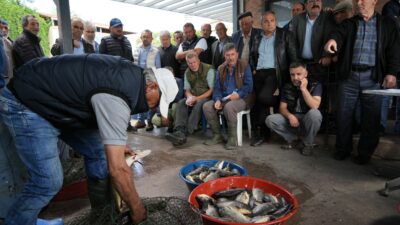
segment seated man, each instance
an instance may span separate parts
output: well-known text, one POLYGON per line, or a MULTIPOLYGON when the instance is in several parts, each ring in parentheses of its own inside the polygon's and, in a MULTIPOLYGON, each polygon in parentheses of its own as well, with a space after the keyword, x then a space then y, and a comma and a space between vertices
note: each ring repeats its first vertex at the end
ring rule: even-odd
POLYGON ((231 150, 235 148, 237 144, 237 113, 249 107, 250 103, 253 84, 251 68, 246 61, 238 59, 239 54, 234 44, 229 43, 224 46, 224 52, 225 62, 218 67, 213 93, 213 99, 204 104, 203 109, 205 115, 213 133, 213 138, 205 142, 206 145, 214 145, 220 143, 222 139, 217 112, 222 110, 228 124, 228 141, 225 146, 226 150, 231 150))
POLYGON ((188 65, 184 75, 184 83, 185 97, 178 102, 176 110, 173 133, 167 133, 165 137, 175 145, 175 146, 184 144, 186 141, 186 134, 192 134, 196 129, 199 123, 202 113, 202 107, 205 102, 208 101, 211 96, 215 78, 215 71, 210 64, 201 63, 199 58, 196 52, 192 51, 186 54, 186 61, 188 65))
POLYGON ((131 114, 149 111, 147 107, 154 108, 157 104, 160 96, 158 89, 145 88, 143 76, 140 68, 123 58, 105 55, 90 54, 88 55, 66 55, 49 58, 34 59, 20 68, 3 91, 0 97, 0 115, 11 133, 16 144, 16 150, 28 170, 29 177, 22 192, 10 208, 5 219, 5 224, 36 224, 38 214, 60 190, 63 182, 63 175, 56 141, 60 138, 84 156, 88 183, 88 196, 92 207, 99 208, 112 203, 110 186, 110 181, 130 210, 133 223, 137 224, 146 219, 146 212, 135 188, 132 170, 125 161, 125 154, 129 152, 126 143, 128 139, 126 129, 131 114))
POLYGON ((282 147, 285 149, 291 149, 293 143, 297 138, 297 133, 304 137, 302 141, 297 147, 301 150, 302 154, 307 156, 313 154, 314 143, 314 139, 320 127, 322 119, 322 116, 318 108, 321 102, 322 87, 319 82, 309 83, 307 78, 308 74, 304 64, 296 63, 292 63, 290 66, 290 71, 291 83, 288 83, 283 87, 280 105, 279 109, 281 113, 268 116, 266 120, 266 125, 285 139, 288 145, 282 147))

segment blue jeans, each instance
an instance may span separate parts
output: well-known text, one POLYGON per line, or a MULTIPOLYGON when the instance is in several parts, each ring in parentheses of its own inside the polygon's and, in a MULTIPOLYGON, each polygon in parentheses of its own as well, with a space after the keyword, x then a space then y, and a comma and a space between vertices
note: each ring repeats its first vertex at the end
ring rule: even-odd
POLYGON ((63 183, 63 173, 59 157, 57 145, 58 138, 60 138, 84 156, 86 173, 89 178, 100 179, 104 179, 108 177, 107 163, 104 150, 98 130, 72 130, 66 131, 55 128, 53 125, 39 115, 33 112, 15 98, 9 90, 5 89, 0 97, 0 113, 5 124, 8 128, 15 141, 17 153, 26 167, 29 175, 22 192, 8 211, 5 221, 6 225, 35 225, 37 217, 42 208, 45 207, 61 188, 63 183))

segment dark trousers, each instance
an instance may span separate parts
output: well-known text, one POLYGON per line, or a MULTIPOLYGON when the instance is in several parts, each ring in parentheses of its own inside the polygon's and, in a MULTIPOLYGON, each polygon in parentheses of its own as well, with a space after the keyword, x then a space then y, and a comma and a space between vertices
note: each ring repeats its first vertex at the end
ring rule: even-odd
POLYGON ((360 104, 361 128, 361 134, 358 146, 358 152, 359 156, 364 158, 369 159, 373 153, 379 142, 379 136, 380 114, 382 96, 362 94, 363 90, 379 89, 380 88, 379 84, 370 78, 372 70, 362 72, 352 72, 348 79, 339 83, 338 94, 337 130, 336 143, 336 147, 337 151, 342 151, 348 153, 350 153, 352 149, 352 135, 354 114, 356 110, 357 100, 360 104))
POLYGON ((269 107, 275 107, 278 103, 278 97, 274 95, 278 87, 277 79, 276 74, 276 69, 263 69, 261 70, 257 70, 255 75, 253 79, 255 95, 256 95, 256 101, 253 108, 253 116, 252 114, 253 122, 253 127, 260 129, 262 135, 268 135, 269 131, 265 123, 267 116, 270 115, 269 107))
POLYGON ((177 104, 176 111, 176 115, 174 127, 174 130, 177 130, 177 128, 183 129, 186 133, 192 134, 196 129, 200 121, 202 114, 202 112, 203 104, 209 100, 210 99, 205 99, 197 101, 193 106, 194 107, 190 107, 186 105, 186 98, 182 98, 177 104))

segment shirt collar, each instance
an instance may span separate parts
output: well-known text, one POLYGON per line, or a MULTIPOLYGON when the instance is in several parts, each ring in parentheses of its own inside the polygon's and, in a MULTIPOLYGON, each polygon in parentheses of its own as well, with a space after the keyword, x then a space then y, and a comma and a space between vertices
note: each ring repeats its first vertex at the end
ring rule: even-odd
POLYGON ((262 34, 263 38, 270 39, 270 38, 274 38, 276 33, 276 32, 277 31, 273 32, 272 36, 268 37, 263 33, 262 34))
MULTIPOLYGON (((249 37, 251 37, 252 29, 252 27, 249 32, 249 37)), ((245 38, 245 35, 242 31, 242 37, 245 38)))
POLYGON ((306 13, 306 17, 307 21, 311 22, 311 23, 315 22, 318 18, 320 14, 320 12, 314 20, 311 20, 308 14, 309 13, 306 13))

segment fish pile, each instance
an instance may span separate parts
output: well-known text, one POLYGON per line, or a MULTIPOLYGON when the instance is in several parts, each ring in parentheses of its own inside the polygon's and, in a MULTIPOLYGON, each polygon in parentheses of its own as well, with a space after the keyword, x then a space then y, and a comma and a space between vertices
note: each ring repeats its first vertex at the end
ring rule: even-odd
POLYGON ((187 180, 199 184, 209 181, 217 179, 223 177, 233 176, 237 176, 241 175, 238 169, 234 168, 232 169, 227 162, 225 166, 224 167, 225 161, 218 161, 216 164, 210 167, 205 166, 201 166, 196 168, 190 172, 185 176, 187 180))
POLYGON ((217 192, 210 196, 206 194, 200 194, 195 197, 199 205, 202 213, 222 221, 242 223, 257 223, 273 221, 286 215, 291 212, 293 208, 293 204, 287 202, 284 197, 277 195, 276 196, 265 192, 259 188, 250 189, 242 188, 231 188, 217 192))

